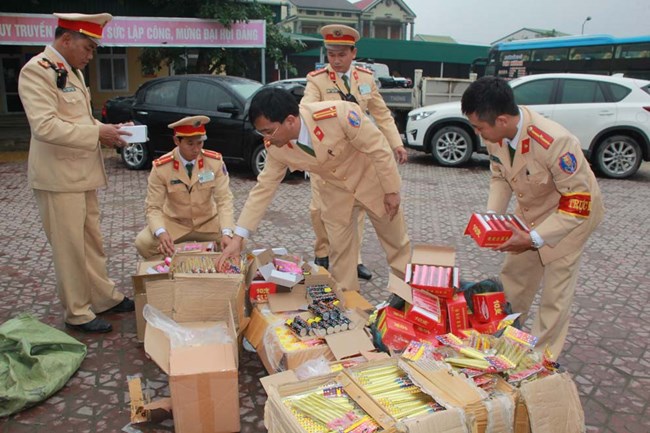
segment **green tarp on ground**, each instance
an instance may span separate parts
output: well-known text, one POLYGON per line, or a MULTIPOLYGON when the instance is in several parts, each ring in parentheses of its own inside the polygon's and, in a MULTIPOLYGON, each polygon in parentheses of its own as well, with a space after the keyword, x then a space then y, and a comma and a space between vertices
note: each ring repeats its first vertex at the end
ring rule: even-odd
POLYGON ((0 325, 0 417, 7 416, 46 399, 61 388, 79 367, 87 352, 86 346, 75 339, 60 331, 42 323, 29 314, 23 314, 0 325))

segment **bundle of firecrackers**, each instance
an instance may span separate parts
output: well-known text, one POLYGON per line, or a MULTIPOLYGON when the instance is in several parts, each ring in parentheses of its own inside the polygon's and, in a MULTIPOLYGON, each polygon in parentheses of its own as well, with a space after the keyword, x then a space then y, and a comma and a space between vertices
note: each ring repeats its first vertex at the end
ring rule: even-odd
MULTIPOLYGON (((259 268, 249 286, 249 297, 252 303, 263 303, 268 302, 268 295, 277 293, 277 284, 273 282, 264 280, 259 268)), ((283 256, 286 258, 281 258, 277 257, 273 258, 273 265, 275 269, 281 272, 286 272, 298 275, 306 275, 309 273, 298 264, 303 261, 299 257, 291 256, 283 256)), ((250 253, 247 257, 247 262, 254 260, 254 255, 250 253)))
POLYGON ((524 222, 517 216, 513 214, 475 213, 471 215, 470 220, 466 228, 465 233, 473 238, 480 247, 495 247, 501 245, 511 237, 513 233, 511 226, 529 233, 529 230, 524 222))
POLYGON ((223 264, 221 269, 217 269, 217 262, 220 256, 214 255, 176 255, 169 265, 169 270, 173 273, 196 274, 214 274, 218 273, 229 274, 242 274, 240 260, 233 258, 228 258, 223 264))
POLYGON ((427 342, 411 342, 401 356, 425 368, 428 364, 436 362, 444 362, 454 370, 472 379, 476 385, 488 391, 492 390, 496 382, 496 377, 501 376, 512 384, 517 384, 525 379, 529 380, 546 376, 557 371, 558 365, 551 360, 552 355, 547 349, 541 354, 533 350, 537 342, 537 338, 509 325, 504 328, 504 332, 498 337, 491 335, 481 334, 474 330, 465 330, 462 338, 450 333, 437 337, 439 345, 431 344, 427 342))
POLYGON ((357 383, 389 414, 397 421, 410 417, 423 415, 445 409, 411 381, 407 374, 395 364, 387 365, 383 364, 378 366, 360 366, 349 370, 357 383))
POLYGON ((291 412, 304 431, 308 433, 327 433, 334 432, 357 433, 372 433, 380 430, 380 426, 361 408, 346 393, 340 384, 334 382, 324 386, 284 398, 283 403, 291 412))
POLYGON ((340 307, 340 301, 330 287, 326 285, 307 286, 307 294, 311 301, 307 308, 313 315, 313 317, 305 319, 298 315, 290 319, 285 322, 286 326, 301 338, 306 337, 315 337, 322 338, 328 335, 348 330, 354 328, 354 324, 345 314, 340 307))
POLYGON ((321 338, 315 337, 308 339, 298 337, 294 331, 285 325, 280 326, 275 326, 274 331, 278 342, 284 352, 296 352, 306 350, 315 346, 320 346, 326 344, 321 338))

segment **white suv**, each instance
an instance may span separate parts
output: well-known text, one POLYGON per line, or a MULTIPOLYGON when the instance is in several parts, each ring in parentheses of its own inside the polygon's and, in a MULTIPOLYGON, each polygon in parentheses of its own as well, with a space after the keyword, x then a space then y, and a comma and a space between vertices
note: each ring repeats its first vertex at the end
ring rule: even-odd
MULTIPOLYGON (((539 113, 562 124, 578 138, 587 157, 601 174, 614 178, 625 178, 635 174, 643 160, 650 160, 650 81, 613 76, 604 76, 581 74, 555 73, 526 76, 510 81, 517 103, 528 106, 539 113)), ((485 148, 461 111, 460 101, 422 107, 410 112, 406 129, 407 147, 430 153, 439 164, 446 166, 458 166, 468 161, 474 151, 484 152, 485 148)))

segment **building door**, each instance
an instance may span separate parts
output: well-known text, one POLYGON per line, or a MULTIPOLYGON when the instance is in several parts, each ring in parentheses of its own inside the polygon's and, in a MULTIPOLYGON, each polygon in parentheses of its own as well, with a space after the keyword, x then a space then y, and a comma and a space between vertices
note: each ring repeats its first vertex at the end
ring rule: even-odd
POLYGON ((20 56, 6 55, 0 55, 0 77, 3 77, 0 81, 0 114, 24 112, 18 93, 18 79, 21 67, 21 61, 20 56))

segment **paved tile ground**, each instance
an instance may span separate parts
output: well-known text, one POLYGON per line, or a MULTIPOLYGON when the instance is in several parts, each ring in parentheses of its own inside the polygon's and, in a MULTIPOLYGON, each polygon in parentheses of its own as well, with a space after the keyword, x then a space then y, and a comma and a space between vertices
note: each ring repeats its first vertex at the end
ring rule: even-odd
MULTIPOLYGON (((560 360, 575 377, 584 408, 589 432, 625 432, 644 433, 650 431, 650 353, 647 345, 650 340, 650 232, 647 217, 650 206, 650 163, 645 163, 639 173, 630 180, 600 180, 608 211, 604 222, 591 239, 584 256, 568 343, 560 360)), ((142 346, 136 341, 134 317, 108 316, 115 329, 112 333, 100 336, 73 335, 88 345, 89 353, 79 370, 60 392, 42 404, 0 421, 0 433, 45 432, 120 432, 129 422, 127 376, 142 374, 155 397, 168 396, 167 378, 144 354, 142 346)), ((426 155, 411 153, 411 161, 400 169, 404 180, 403 197, 410 236, 413 242, 451 245, 457 248, 457 258, 463 280, 475 281, 497 275, 503 258, 500 254, 480 249, 462 233, 469 214, 484 209, 488 184, 487 160, 479 156, 465 168, 451 169, 435 166, 426 155)), ((63 330, 61 309, 55 293, 51 254, 41 227, 33 196, 26 184, 26 163, 12 154, 13 160, 0 164, 0 323, 22 312, 30 312, 46 323, 63 330)), ((132 240, 144 225, 143 212, 147 173, 125 170, 116 156, 109 154, 105 161, 111 185, 100 194, 105 245, 110 260, 109 273, 128 296, 132 293, 130 279, 137 259, 132 240)), ((255 246, 284 246, 310 260, 313 237, 308 216, 309 185, 302 177, 292 176, 284 182, 254 240, 255 246)), ((257 380, 265 374, 256 354, 244 353, 240 363, 240 387, 242 432, 263 432, 263 406, 266 397, 257 380)), ((363 247, 364 262, 374 273, 372 281, 362 284, 362 293, 374 303, 386 298, 387 271, 382 253, 372 228, 367 227, 363 247)), ((255 180, 244 169, 230 165, 237 214, 255 180)), ((139 426, 127 432, 173 432, 173 425, 169 422, 161 425, 139 426)))

